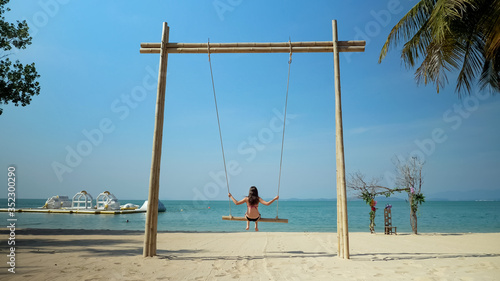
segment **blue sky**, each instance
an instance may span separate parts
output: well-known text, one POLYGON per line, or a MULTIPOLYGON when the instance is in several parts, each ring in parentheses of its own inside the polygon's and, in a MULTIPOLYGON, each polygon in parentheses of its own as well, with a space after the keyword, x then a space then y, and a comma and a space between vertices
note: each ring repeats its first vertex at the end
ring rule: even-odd
MULTIPOLYGON (((233 42, 274 42, 297 41, 328 41, 332 40, 331 19, 338 19, 339 40, 367 40, 366 52, 340 55, 346 166, 347 173, 361 171, 369 177, 382 177, 384 184, 391 186, 390 176, 394 171, 393 158, 398 155, 405 158, 415 154, 425 158, 423 192, 430 195, 445 192, 463 192, 478 190, 499 191, 497 177, 500 165, 500 135, 498 128, 500 98, 477 90, 468 98, 458 99, 454 89, 454 75, 449 75, 450 83, 437 95, 433 85, 416 85, 413 72, 401 64, 398 48, 394 48, 381 65, 377 63, 380 49, 392 27, 417 1, 257 1, 229 0, 201 1, 148 1, 146 5, 135 1, 100 1, 42 0, 38 1, 11 1, 7 20, 26 19, 31 27, 33 45, 10 56, 25 63, 35 62, 40 75, 41 91, 26 108, 3 105, 4 112, 0 119, 0 166, 6 171, 0 174, 0 182, 6 182, 7 167, 12 164, 17 166, 18 198, 43 198, 58 194, 71 196, 83 189, 95 196, 106 189, 123 199, 147 199, 152 146, 159 54, 139 54, 140 42, 160 42, 163 21, 170 25, 170 42, 233 42)), ((264 198, 274 197, 277 191, 281 137, 276 127, 281 125, 286 86, 288 54, 213 54, 212 58, 226 157, 230 166, 230 189, 236 197, 245 196, 250 185, 256 185, 264 198)), ((223 169, 207 54, 170 54, 168 68, 160 191, 160 198, 194 200, 206 199, 227 200, 227 191, 223 181, 223 169)), ((281 189, 280 198, 334 198, 336 193, 335 160, 333 54, 293 54, 281 189)))

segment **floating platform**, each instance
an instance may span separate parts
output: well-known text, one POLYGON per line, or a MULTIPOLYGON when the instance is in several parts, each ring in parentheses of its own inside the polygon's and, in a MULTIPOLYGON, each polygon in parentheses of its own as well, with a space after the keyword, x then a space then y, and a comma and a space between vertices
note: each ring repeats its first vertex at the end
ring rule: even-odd
MULTIPOLYGON (((131 210, 103 210, 81 209, 53 209, 33 208, 26 208, 22 209, 15 209, 15 212, 38 213, 52 213, 75 214, 109 214, 113 215, 122 214, 141 213, 145 213, 146 210, 137 209, 131 210)), ((9 209, 5 208, 0 208, 0 212, 9 212, 9 209)))

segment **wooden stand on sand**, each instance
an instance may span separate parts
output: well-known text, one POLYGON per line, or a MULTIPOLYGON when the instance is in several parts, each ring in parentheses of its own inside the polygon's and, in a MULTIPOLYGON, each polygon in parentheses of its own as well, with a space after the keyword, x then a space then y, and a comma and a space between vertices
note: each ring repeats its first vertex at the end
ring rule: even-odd
POLYGON ((143 255, 148 258, 156 255, 156 246, 158 211, 158 200, 161 156, 164 114, 164 108, 168 53, 276 53, 309 52, 333 52, 334 56, 335 84, 336 153, 337 173, 337 220, 338 256, 345 259, 349 259, 349 247, 348 222, 346 196, 345 167, 343 141, 342 116, 340 82, 339 52, 363 52, 365 47, 365 41, 338 41, 337 23, 334 19, 332 23, 333 35, 333 41, 305 42, 250 43, 168 43, 169 29, 167 23, 163 23, 162 43, 141 43, 140 53, 160 53, 160 61, 156 108, 151 171, 150 179, 147 214, 143 255))
POLYGON ((397 236, 397 227, 393 227, 392 224, 392 216, 391 209, 387 208, 384 208, 384 220, 385 232, 384 232, 386 235, 391 234, 396 234, 397 236))

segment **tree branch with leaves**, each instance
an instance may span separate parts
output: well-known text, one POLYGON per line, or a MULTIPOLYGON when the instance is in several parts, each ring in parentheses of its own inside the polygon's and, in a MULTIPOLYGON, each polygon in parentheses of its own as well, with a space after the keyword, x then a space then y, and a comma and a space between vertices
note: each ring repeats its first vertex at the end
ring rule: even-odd
POLYGON ((382 181, 378 178, 373 178, 369 180, 365 180, 365 175, 359 172, 355 172, 357 173, 350 174, 348 178, 346 183, 346 187, 355 192, 356 196, 366 202, 371 208, 369 215, 370 221, 369 228, 371 233, 374 233, 376 224, 375 223, 376 212, 378 208, 376 208, 377 201, 375 201, 376 196, 384 195, 384 196, 388 197, 394 192, 394 190, 380 185, 379 182, 382 181))
POLYGON ((425 163, 417 157, 412 157, 405 161, 397 158, 393 161, 396 169, 395 187, 391 188, 380 185, 381 178, 373 178, 369 180, 365 180, 365 175, 360 172, 350 174, 346 182, 346 187, 354 192, 356 196, 366 202, 371 207, 370 216, 370 232, 374 233, 376 211, 377 211, 375 198, 378 196, 384 196, 388 197, 397 192, 406 192, 408 197, 408 201, 410 205, 410 223, 414 234, 417 234, 417 212, 420 205, 425 202, 425 197, 422 192, 423 179, 422 170, 425 163))
POLYGON ((417 234, 417 212, 420 205, 425 202, 425 197, 422 192, 423 179, 422 170, 425 163, 417 157, 412 157, 405 161, 403 161, 397 157, 394 161, 396 169, 396 185, 398 189, 407 193, 410 206, 410 223, 414 234, 417 234))
MULTIPOLYGON (((40 93, 40 86, 37 80, 40 76, 36 70, 35 63, 24 65, 17 60, 13 62, 9 60, 8 56, 12 54, 10 52, 13 48, 20 49, 24 49, 31 44, 32 39, 29 34, 29 28, 26 21, 17 21, 15 24, 6 22, 4 17, 4 13, 11 10, 5 6, 10 0, 0 0, 0 49, 2 52, 0 55, 0 104, 7 104, 11 102, 16 106, 22 105, 23 106, 30 104, 32 97, 40 93)), ((3 112, 2 107, 0 109, 0 116, 3 112)))

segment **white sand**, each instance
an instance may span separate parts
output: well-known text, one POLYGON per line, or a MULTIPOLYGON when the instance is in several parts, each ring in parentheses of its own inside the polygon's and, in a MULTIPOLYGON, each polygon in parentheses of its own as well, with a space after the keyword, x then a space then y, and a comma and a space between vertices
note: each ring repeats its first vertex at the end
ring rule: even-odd
POLYGON ((404 280, 500 280, 500 233, 482 234, 432 234, 387 236, 382 234, 350 233, 351 260, 337 259, 336 233, 277 233, 273 232, 219 233, 158 233, 158 257, 142 258, 143 236, 142 232, 54 230, 18 230, 16 234, 16 274, 9 273, 6 262, 8 251, 6 238, 9 234, 3 229, 1 236, 1 253, 0 280, 7 280, 404 280))

